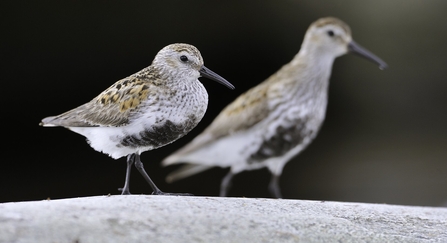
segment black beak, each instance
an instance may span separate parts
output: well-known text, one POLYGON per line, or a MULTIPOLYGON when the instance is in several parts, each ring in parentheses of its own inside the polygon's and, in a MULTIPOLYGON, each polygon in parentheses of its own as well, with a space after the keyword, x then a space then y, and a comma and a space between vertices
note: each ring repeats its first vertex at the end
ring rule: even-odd
POLYGON ((348 50, 353 53, 365 58, 379 65, 379 68, 382 70, 388 67, 388 65, 381 59, 366 49, 355 42, 353 41, 351 41, 348 45, 348 50))
POLYGON ((230 89, 235 89, 235 87, 230 83, 222 77, 204 66, 202 66, 202 67, 199 71, 202 77, 204 77, 215 81, 229 88, 230 89))

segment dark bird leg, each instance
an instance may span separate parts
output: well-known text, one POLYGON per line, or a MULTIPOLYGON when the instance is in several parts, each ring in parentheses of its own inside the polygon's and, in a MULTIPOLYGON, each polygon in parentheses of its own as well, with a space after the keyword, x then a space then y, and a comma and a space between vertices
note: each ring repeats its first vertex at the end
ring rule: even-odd
POLYGON ((149 176, 144 169, 143 163, 141 162, 139 154, 133 154, 135 158, 135 166, 140 173, 151 187, 153 190, 152 195, 169 195, 188 196, 192 196, 192 194, 186 193, 166 193, 161 191, 155 184, 149 176))
POLYGON ((130 176, 132 165, 134 164, 135 160, 135 154, 131 154, 127 156, 127 168, 126 173, 125 184, 123 188, 119 188, 118 190, 120 190, 122 192, 121 195, 130 195, 130 186, 129 188, 130 182, 130 176))
POLYGON ((226 197, 230 188, 231 188, 232 183, 231 181, 234 175, 231 170, 230 170, 224 178, 222 179, 220 191, 220 197, 226 197))
POLYGON ((271 194, 276 198, 282 198, 280 187, 279 185, 279 181, 280 175, 278 175, 272 174, 272 177, 268 187, 271 194))

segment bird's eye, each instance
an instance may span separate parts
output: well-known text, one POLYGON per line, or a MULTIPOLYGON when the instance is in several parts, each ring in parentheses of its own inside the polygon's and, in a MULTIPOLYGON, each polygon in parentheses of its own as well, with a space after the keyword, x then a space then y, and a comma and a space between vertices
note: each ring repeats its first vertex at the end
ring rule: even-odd
POLYGON ((334 36, 334 32, 332 30, 328 30, 327 33, 330 37, 333 37, 334 36))
POLYGON ((187 62, 188 61, 188 57, 184 55, 182 55, 181 57, 180 55, 180 60, 183 62, 187 62))

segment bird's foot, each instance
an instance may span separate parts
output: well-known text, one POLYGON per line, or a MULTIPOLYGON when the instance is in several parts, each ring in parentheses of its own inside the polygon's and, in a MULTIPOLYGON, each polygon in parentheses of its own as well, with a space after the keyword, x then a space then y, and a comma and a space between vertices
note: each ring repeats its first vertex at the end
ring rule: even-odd
POLYGON ((118 188, 118 191, 121 191, 121 195, 131 195, 130 191, 129 190, 129 189, 118 188))

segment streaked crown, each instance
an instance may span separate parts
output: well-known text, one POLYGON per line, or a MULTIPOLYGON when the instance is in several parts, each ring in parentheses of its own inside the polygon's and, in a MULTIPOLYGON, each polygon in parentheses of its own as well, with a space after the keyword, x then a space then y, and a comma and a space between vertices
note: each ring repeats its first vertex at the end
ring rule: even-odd
POLYGON ((198 49, 192 45, 180 43, 175 43, 177 44, 172 44, 165 47, 159 51, 154 59, 153 64, 154 66, 167 72, 174 76, 178 76, 176 74, 186 75, 197 78, 200 76, 199 71, 204 64, 203 59, 198 49))

